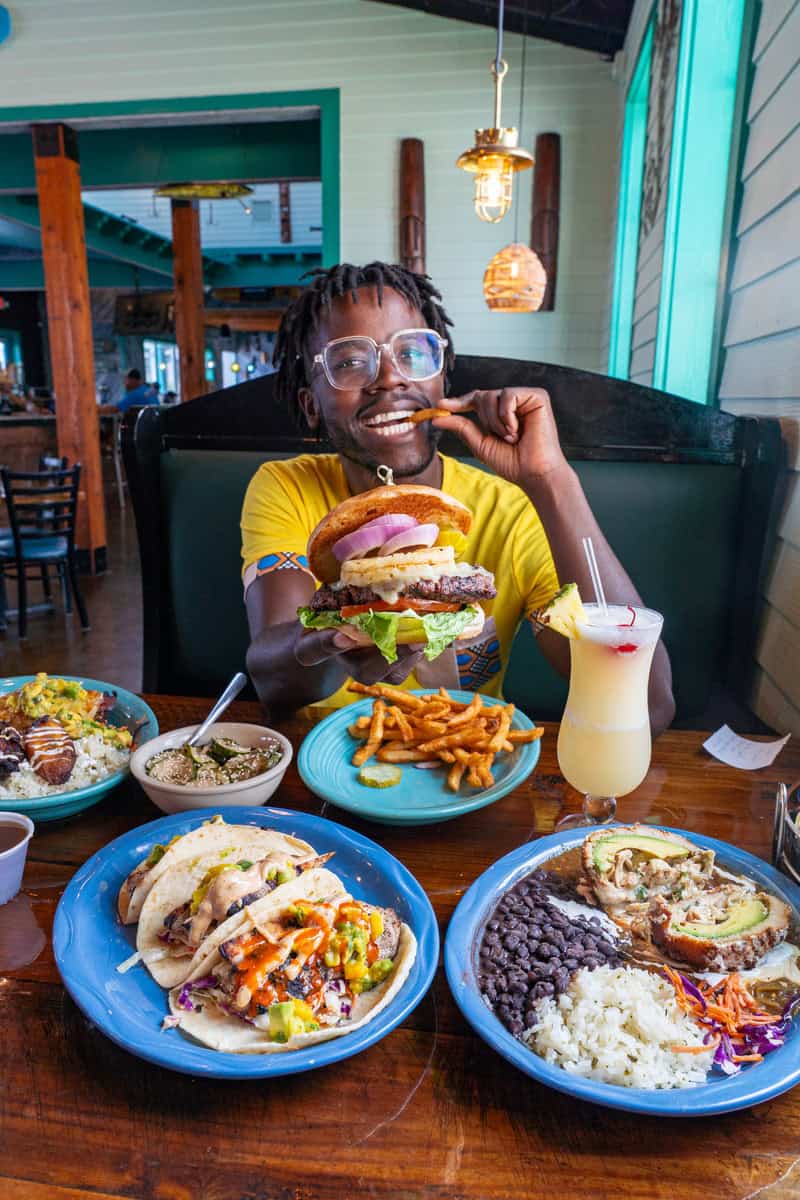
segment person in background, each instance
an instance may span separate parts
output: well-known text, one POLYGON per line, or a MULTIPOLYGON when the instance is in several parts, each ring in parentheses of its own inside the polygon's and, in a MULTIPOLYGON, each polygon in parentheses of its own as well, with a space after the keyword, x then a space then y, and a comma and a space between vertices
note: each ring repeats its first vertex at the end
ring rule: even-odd
POLYGON ((98 406, 98 413, 105 414, 123 413, 132 407, 159 404, 158 391, 151 385, 143 382, 141 373, 135 367, 126 373, 124 385, 125 389, 124 394, 117 402, 98 406))

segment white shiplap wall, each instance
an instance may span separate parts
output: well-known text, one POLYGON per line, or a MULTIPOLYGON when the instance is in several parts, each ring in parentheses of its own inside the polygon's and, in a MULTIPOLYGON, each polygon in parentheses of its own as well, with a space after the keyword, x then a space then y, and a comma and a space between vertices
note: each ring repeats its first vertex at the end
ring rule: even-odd
POLYGON ((632 381, 648 386, 652 386, 664 247, 664 238, 677 68, 680 21, 680 0, 661 0, 657 11, 648 102, 648 123, 645 156, 647 166, 653 154, 660 182, 658 206, 652 223, 646 234, 642 226, 639 240, 629 375, 632 381), (671 37, 659 39, 658 30, 666 22, 668 10, 677 12, 677 24, 671 37))
POLYGON ((753 52, 754 73, 747 119, 748 133, 742 172, 742 193, 724 341, 724 360, 720 394, 721 406, 731 411, 780 417, 789 451, 790 472, 786 502, 766 595, 767 602, 757 656, 759 668, 753 707, 773 728, 800 734, 800 0, 764 0, 753 52))
MULTIPOLYGON (((592 54, 533 39, 528 44, 524 138, 530 148, 537 132, 558 131, 562 137, 561 216, 557 310, 547 314, 489 314, 482 299, 482 274, 491 256, 514 237, 513 214, 496 227, 479 222, 471 210, 471 179, 454 167, 456 156, 471 143, 474 128, 490 122, 492 98, 488 65, 494 49, 491 29, 359 0, 103 0, 27 0, 11 7, 15 32, 0 49, 0 107, 331 87, 342 89, 342 257, 356 261, 396 257, 396 177, 400 138, 422 136, 426 154, 428 269, 441 288, 455 324, 456 345, 464 351, 533 358, 603 371, 616 181, 618 95, 609 63, 592 54)), ((505 50, 510 66, 503 112, 506 123, 517 122, 522 39, 509 35, 505 50)), ((531 173, 520 178, 520 240, 528 240, 531 173)))

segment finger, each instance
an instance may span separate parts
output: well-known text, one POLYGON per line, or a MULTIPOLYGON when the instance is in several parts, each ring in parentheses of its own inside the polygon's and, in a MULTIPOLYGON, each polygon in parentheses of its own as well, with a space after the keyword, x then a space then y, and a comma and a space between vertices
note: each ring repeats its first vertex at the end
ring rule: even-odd
POLYGON ((308 630, 299 635, 295 643, 295 658, 301 666, 315 666, 330 658, 346 652, 355 645, 343 631, 330 629, 324 630, 308 630))
POLYGON ((390 665, 383 678, 385 683, 398 684, 404 682, 413 671, 415 666, 419 663, 423 656, 423 650, 407 646, 398 648, 398 658, 396 662, 390 665), (399 651, 405 651, 402 655, 399 651))
POLYGON ((502 418, 500 407, 503 398, 509 389, 502 390, 484 393, 479 413, 479 419, 482 425, 496 436, 505 439, 509 431, 502 418))
POLYGON ((501 393, 498 409, 500 419, 503 425, 505 441, 517 442, 519 434, 519 424, 517 416, 517 409, 518 401, 516 392, 512 389, 505 388, 501 393))
POLYGON ((479 390, 474 390, 458 397, 446 397, 437 402, 437 406, 445 408, 454 413, 461 413, 475 410, 483 393, 479 390))
POLYGON ((453 433, 461 439, 476 457, 480 457, 486 445, 487 435, 483 433, 476 423, 465 417, 452 416, 444 418, 437 418, 433 423, 436 428, 453 433))

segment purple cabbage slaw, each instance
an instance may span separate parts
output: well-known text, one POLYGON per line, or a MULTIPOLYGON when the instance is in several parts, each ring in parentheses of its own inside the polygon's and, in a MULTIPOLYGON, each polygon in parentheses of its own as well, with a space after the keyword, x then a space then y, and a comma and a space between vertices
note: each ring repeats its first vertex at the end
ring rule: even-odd
POLYGON ((190 994, 194 991, 201 991, 217 985, 217 980, 215 976, 210 975, 201 979, 193 981, 188 981, 181 986, 176 1002, 177 1006, 187 1011, 194 1011, 195 1007, 190 998, 190 994))
MULTIPOLYGON (((759 1054, 763 1056, 783 1046, 792 1020, 800 1006, 800 991, 786 1003, 781 1018, 769 1024, 745 1025, 741 1027, 742 1039, 734 1043, 729 1035, 717 1021, 706 1016, 694 1016, 693 1020, 709 1028, 703 1042, 709 1042, 715 1035, 719 1035, 719 1041, 714 1054, 713 1065, 719 1067, 725 1075, 739 1074, 743 1064, 734 1061, 734 1055, 759 1054)), ((691 980, 681 973, 677 972, 686 992, 701 1003, 705 1012, 707 1008, 706 1001, 699 989, 691 980)))

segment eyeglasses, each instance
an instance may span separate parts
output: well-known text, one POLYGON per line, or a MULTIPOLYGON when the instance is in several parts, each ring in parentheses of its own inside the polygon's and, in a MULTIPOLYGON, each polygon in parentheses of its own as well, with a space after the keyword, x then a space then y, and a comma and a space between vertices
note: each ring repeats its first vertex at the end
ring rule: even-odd
POLYGON ((382 351, 387 350, 392 363, 401 377, 410 382, 420 382, 433 378, 442 372, 447 341, 434 331, 426 328, 400 330, 394 333, 387 343, 379 344, 366 335, 334 339, 325 346, 322 352, 314 357, 313 363, 321 365, 329 384, 337 390, 359 389, 371 385, 379 376, 382 351))

